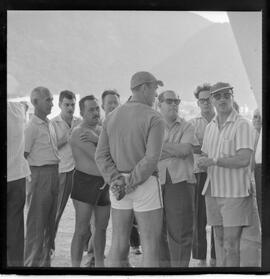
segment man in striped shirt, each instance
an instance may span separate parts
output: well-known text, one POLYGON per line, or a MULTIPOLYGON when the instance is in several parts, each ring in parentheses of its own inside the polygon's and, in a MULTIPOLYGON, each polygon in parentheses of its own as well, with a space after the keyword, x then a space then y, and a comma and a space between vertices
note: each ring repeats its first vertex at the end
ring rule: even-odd
POLYGON ((202 147, 202 151, 205 155, 205 157, 200 158, 198 164, 200 168, 207 168, 207 179, 202 194, 206 196, 206 201, 207 219, 208 225, 214 226, 217 262, 217 266, 240 266, 240 239, 243 227, 251 225, 252 220, 252 194, 250 168, 250 161, 254 146, 254 138, 251 125, 247 120, 239 115, 233 108, 233 88, 229 83, 219 82, 212 86, 210 90, 211 100, 217 111, 217 116, 210 122, 206 128, 202 147))

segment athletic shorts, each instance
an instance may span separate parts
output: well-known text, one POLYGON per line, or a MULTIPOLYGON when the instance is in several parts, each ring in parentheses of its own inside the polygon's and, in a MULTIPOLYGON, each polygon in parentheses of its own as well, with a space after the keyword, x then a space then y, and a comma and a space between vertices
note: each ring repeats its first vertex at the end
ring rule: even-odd
POLYGON ((104 181, 103 177, 99 176, 90 175, 82 172, 75 169, 74 173, 73 174, 73 178, 71 196, 72 199, 76 200, 93 205, 102 206, 106 206, 110 205, 109 190, 109 185, 104 185, 104 181))
POLYGON ((158 178, 155 176, 150 176, 147 180, 136 188, 132 193, 128 194, 122 199, 118 202, 110 190, 110 194, 111 204, 112 208, 117 209, 123 210, 132 209, 137 212, 144 212, 153 210, 163 208, 163 203, 160 184, 158 178))
POLYGON ((213 226, 233 227, 238 226, 249 226, 252 224, 253 202, 252 196, 236 198, 231 198, 213 197, 209 195, 205 195, 206 208, 207 218, 207 224, 213 226))

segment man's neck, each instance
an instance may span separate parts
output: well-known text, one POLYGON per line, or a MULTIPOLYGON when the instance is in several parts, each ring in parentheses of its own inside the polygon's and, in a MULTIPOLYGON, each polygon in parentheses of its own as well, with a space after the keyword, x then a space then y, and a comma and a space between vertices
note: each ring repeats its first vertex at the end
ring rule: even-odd
POLYGON ((146 101, 144 96, 141 94, 133 94, 131 99, 130 102, 136 102, 141 103, 147 105, 148 105, 146 101))
POLYGON ((232 112, 232 108, 229 112, 219 113, 218 114, 218 122, 219 126, 222 126, 224 124, 231 113, 232 112))
POLYGON ((34 111, 34 115, 41 119, 41 120, 46 121, 47 121, 47 115, 35 109, 34 111))
POLYGON ((67 124, 71 125, 71 123, 73 119, 73 115, 70 117, 68 117, 61 113, 62 114, 60 114, 62 119, 66 122, 67 122, 67 124))
POLYGON ((201 112, 201 115, 209 122, 214 118, 215 114, 215 112, 213 111, 209 111, 205 112, 201 112))
POLYGON ((93 124, 95 125, 89 124, 89 122, 88 122, 84 120, 83 119, 81 126, 92 130, 95 130, 98 124, 93 124))
POLYGON ((168 117, 169 118, 164 117, 166 124, 170 129, 172 126, 173 126, 177 119, 177 116, 176 118, 172 118, 168 117))

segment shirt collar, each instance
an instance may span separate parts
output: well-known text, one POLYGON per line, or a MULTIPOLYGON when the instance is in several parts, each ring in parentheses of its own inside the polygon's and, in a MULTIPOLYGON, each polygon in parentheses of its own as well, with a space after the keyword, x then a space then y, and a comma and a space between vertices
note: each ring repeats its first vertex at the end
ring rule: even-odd
POLYGON ((32 121, 37 124, 39 125, 46 124, 50 121, 48 120, 50 119, 46 118, 46 121, 45 121, 38 117, 34 114, 32 117, 32 121))
MULTIPOLYGON (((61 117, 61 114, 60 114, 56 116, 55 119, 56 122, 65 122, 66 124, 65 120, 61 117)), ((73 126, 74 122, 80 121, 78 120, 80 119, 75 116, 73 116, 71 124, 72 124, 73 126)))
MULTIPOLYGON (((233 108, 232 111, 233 112, 231 112, 226 120, 223 125, 225 125, 225 123, 231 122, 235 122, 237 119, 239 115, 233 108)), ((216 123, 218 123, 218 115, 216 115, 213 119, 212 121, 216 123)))

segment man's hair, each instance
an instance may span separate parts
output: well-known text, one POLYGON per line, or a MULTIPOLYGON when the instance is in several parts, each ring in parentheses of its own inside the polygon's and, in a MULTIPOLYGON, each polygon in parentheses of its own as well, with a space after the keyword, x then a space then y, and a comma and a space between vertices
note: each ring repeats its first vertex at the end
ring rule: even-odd
POLYGON ((106 90, 103 92, 101 98, 102 96, 102 103, 104 103, 104 100, 107 95, 113 95, 118 97, 119 99, 120 97, 120 96, 118 92, 116 91, 118 90, 112 89, 108 90, 106 90))
POLYGON ((97 101, 97 98, 93 95, 88 95, 80 99, 79 103, 79 107, 81 112, 84 111, 84 107, 85 101, 89 100, 92 101, 97 101))
POLYGON ((164 97, 165 93, 169 92, 172 93, 176 94, 175 91, 171 90, 166 90, 162 92, 158 95, 158 100, 159 102, 163 102, 164 101, 164 97))
POLYGON ((48 88, 40 86, 41 87, 37 87, 33 89, 30 96, 31 102, 34 106, 35 104, 35 100, 40 98, 43 92, 50 92, 48 88))
POLYGON ((76 101, 76 97, 74 93, 68 90, 63 90, 65 91, 61 91, 59 97, 59 103, 60 103, 62 102, 64 98, 71 99, 69 100, 75 99, 76 101))
POLYGON ((196 98, 197 100, 199 97, 199 93, 202 91, 208 91, 210 92, 211 85, 208 83, 204 83, 204 84, 197 86, 196 90, 194 91, 194 95, 196 98))
POLYGON ((148 87, 152 84, 154 83, 152 82, 146 82, 137 86, 130 90, 133 92, 139 92, 142 86, 146 84, 148 87))

